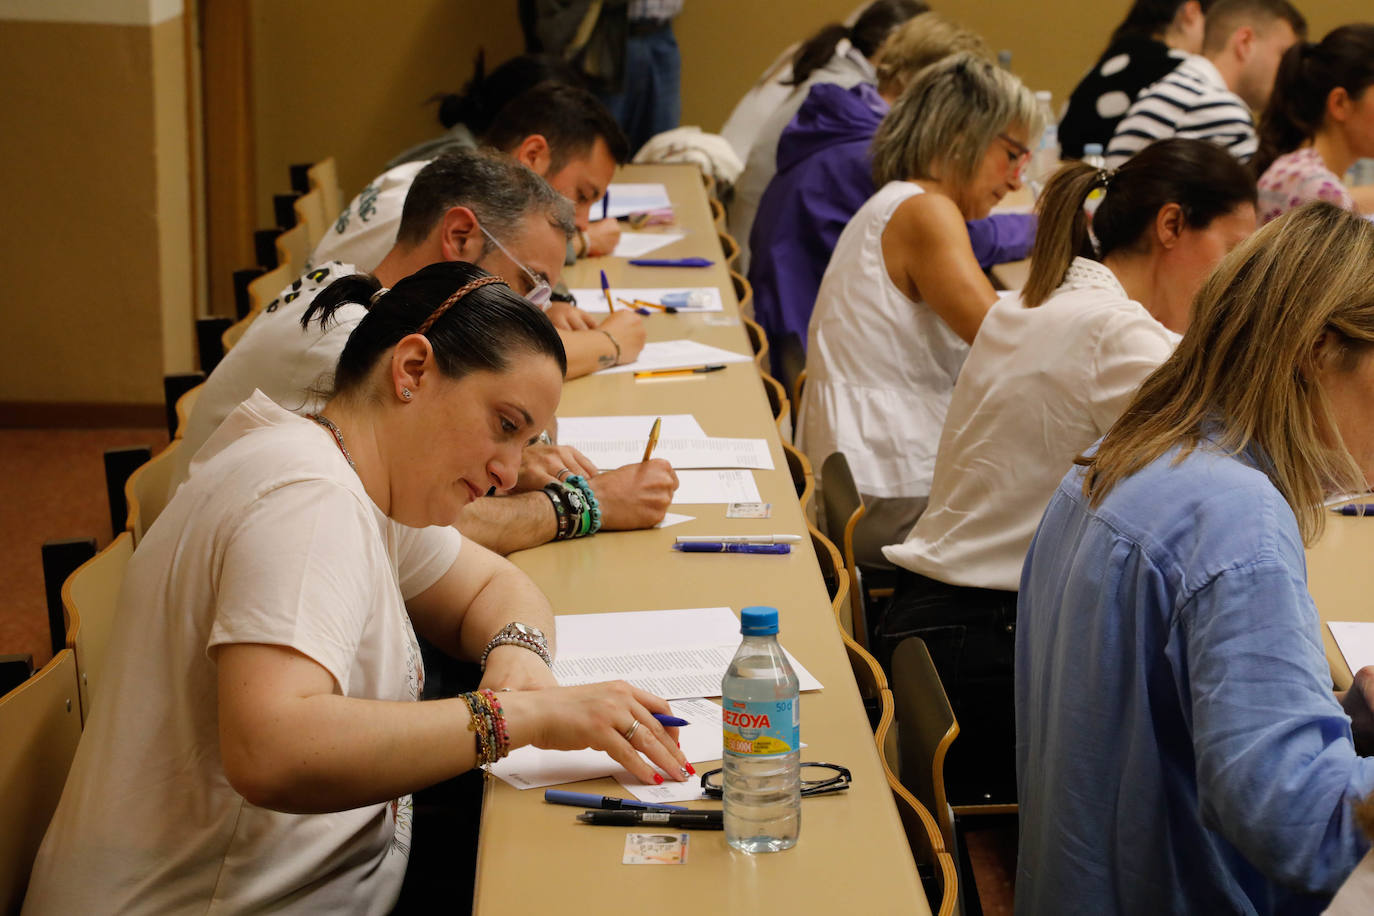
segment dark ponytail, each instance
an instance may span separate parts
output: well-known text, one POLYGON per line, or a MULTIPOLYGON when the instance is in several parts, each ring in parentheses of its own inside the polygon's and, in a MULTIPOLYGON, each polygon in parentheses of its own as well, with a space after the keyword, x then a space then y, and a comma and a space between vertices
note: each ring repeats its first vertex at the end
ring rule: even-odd
POLYGON ((347 394, 363 387, 377 362, 404 337, 421 332, 430 341, 440 373, 453 380, 477 371, 501 372, 508 368, 511 356, 521 351, 548 356, 556 362, 561 374, 566 374, 566 355, 559 335, 543 312, 500 282, 479 282, 492 276, 470 263, 455 261, 428 265, 373 299, 381 286, 374 276, 362 275, 340 278, 320 293, 302 319, 304 325, 317 316, 323 326, 342 303, 371 302, 369 312, 354 329, 340 355, 334 378, 333 395, 347 394))
POLYGON ((1063 281, 1074 256, 1100 260, 1117 251, 1142 250, 1160 209, 1171 202, 1180 205, 1188 227, 1200 229, 1245 203, 1256 204, 1256 181, 1249 169, 1224 150, 1206 141, 1172 138, 1151 144, 1114 171, 1100 170, 1080 162, 1066 164, 1051 179, 1038 203, 1038 228, 1031 255, 1031 273, 1021 295, 1026 307, 1039 307, 1063 281), (1091 235, 1084 204, 1094 188, 1106 189, 1091 220, 1091 235))
POLYGON ((1374 24, 1361 23, 1343 26, 1330 32, 1318 43, 1299 41, 1286 51, 1279 65, 1273 90, 1259 123, 1259 149, 1251 164, 1257 176, 1262 176, 1277 158, 1296 149, 1313 138, 1322 125, 1330 92, 1337 87, 1344 88, 1353 99, 1374 83, 1374 24))
MULTIPOLYGON (((1168 29, 1187 0, 1135 0, 1124 19, 1113 32, 1109 40, 1110 46, 1127 37, 1138 37, 1156 39, 1168 29)), ((1200 6, 1205 14, 1211 0, 1200 0, 1200 6)))
POLYGON ((480 137, 489 129, 497 113, 508 103, 529 89, 541 83, 551 81, 584 87, 584 80, 573 67, 556 57, 527 54, 512 58, 486 74, 484 50, 479 49, 472 77, 459 93, 437 96, 439 103, 439 121, 447 129, 460 123, 466 125, 474 135, 480 137))
POLYGON ((875 0, 859 16, 852 28, 836 23, 824 27, 801 45, 792 57, 792 75, 784 81, 785 85, 801 85, 817 70, 823 67, 833 56, 840 41, 846 38, 865 59, 872 57, 892 30, 920 13, 929 11, 929 5, 921 0, 875 0))

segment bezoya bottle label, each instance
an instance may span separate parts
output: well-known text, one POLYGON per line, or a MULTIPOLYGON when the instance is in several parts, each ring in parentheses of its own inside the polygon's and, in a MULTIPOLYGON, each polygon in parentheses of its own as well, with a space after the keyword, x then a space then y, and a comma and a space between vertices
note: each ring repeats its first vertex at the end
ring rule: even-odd
POLYGON ((743 701, 726 698, 723 702, 723 731, 725 752, 754 756, 773 756, 789 753, 800 748, 798 699, 758 701, 743 701))

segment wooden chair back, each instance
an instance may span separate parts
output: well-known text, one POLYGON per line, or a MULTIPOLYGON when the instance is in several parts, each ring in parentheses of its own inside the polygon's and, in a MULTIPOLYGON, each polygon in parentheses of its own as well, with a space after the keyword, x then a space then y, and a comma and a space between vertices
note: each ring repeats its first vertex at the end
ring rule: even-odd
POLYGON ((851 585, 851 604, 853 615, 848 635, 866 649, 868 645, 868 625, 861 573, 858 567, 854 545, 854 532, 866 510, 844 453, 834 452, 822 463, 820 489, 827 536, 840 547, 851 585))
POLYGON ((309 243, 308 230, 304 224, 298 223, 297 225, 280 233, 275 240, 278 268, 285 266, 293 277, 305 271, 305 265, 313 246, 309 243))
POLYGON ((0 830, 0 913, 18 913, 24 897, 34 859, 59 799, 81 735, 82 725, 75 653, 63 648, 40 671, 0 699, 0 811, 4 812, 5 829, 0 830))
POLYGON ((709 197, 708 202, 711 212, 713 222, 718 232, 724 232, 726 213, 723 205, 716 197, 709 197))
POLYGON ((731 269, 736 269, 740 254, 740 244, 727 232, 718 232, 718 237, 727 267, 731 269))
POLYGON ((773 415, 783 442, 790 442, 792 438, 791 433, 791 416, 790 405, 782 384, 765 372, 761 372, 760 377, 773 415))
POLYGON ((171 498, 170 485, 172 475, 176 465, 176 453, 185 440, 176 439, 131 475, 125 486, 126 501, 128 505, 128 530, 132 532, 134 547, 138 544, 171 498))
POLYGON ((175 403, 175 410, 177 419, 176 438, 182 438, 189 418, 204 387, 204 382, 191 388, 179 397, 175 403))
POLYGON ((808 531, 832 605, 832 609, 837 619, 841 617, 848 600, 848 577, 837 549, 818 529, 808 523, 808 531))
POLYGON ((746 277, 731 268, 729 274, 741 315, 752 321, 754 313, 752 287, 746 277))
POLYGON ((280 264, 274 269, 264 272, 249 283, 247 287, 250 307, 249 315, 259 312, 272 302, 290 282, 300 275, 301 271, 292 271, 289 265, 280 264))
POLYGON ((891 667, 891 687, 894 697, 898 737, 899 776, 901 782, 936 816, 945 849, 954 850, 954 814, 947 802, 944 783, 944 760, 949 748, 959 733, 959 727, 935 666, 923 641, 915 636, 901 642, 894 652, 891 667))
MULTIPOLYGON (((298 225, 304 225, 309 250, 313 250, 329 228, 329 219, 326 215, 323 192, 319 190, 312 190, 294 199, 293 209, 298 225)), ((304 258, 301 263, 304 270, 304 258)))
POLYGON ((340 213, 344 203, 339 183, 336 161, 332 156, 319 161, 310 167, 307 173, 310 190, 321 191, 324 214, 327 222, 332 222, 340 213))
POLYGON ((81 718, 83 725, 89 717, 93 699, 103 683, 107 647, 114 632, 115 615, 127 565, 133 551, 133 537, 131 532, 123 531, 107 547, 73 573, 62 586, 62 600, 67 620, 67 645, 75 654, 79 675, 81 718))
POLYGON ((814 481, 810 464, 805 455, 789 443, 783 440, 782 446, 787 462, 789 471, 804 514, 808 512, 814 491, 814 481))
POLYGON ((741 321, 745 328, 752 349, 754 353, 754 359, 756 366, 761 373, 767 372, 768 366, 768 352, 769 346, 766 334, 762 326, 748 316, 741 315, 741 321))

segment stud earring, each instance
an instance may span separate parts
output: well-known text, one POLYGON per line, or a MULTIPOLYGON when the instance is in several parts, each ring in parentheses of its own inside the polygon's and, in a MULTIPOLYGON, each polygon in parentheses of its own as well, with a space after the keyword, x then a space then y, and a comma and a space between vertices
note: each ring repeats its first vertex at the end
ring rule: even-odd
POLYGON ((412 397, 412 392, 407 388, 403 388, 401 393, 404 400, 409 401, 412 397))

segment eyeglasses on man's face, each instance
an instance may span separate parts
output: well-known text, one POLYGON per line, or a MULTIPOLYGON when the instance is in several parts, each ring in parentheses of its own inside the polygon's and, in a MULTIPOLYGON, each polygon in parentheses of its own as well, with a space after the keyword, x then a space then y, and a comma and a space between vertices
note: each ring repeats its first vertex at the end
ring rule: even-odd
POLYGON ((479 222, 478 227, 485 237, 493 244, 514 264, 525 274, 530 283, 530 288, 523 296, 534 305, 542 309, 547 309, 552 295, 552 289, 547 280, 536 274, 515 256, 479 222))
MULTIPOLYGON (((851 773, 845 766, 821 762, 801 762, 800 767, 801 795, 807 797, 832 793, 848 789, 852 781, 851 773)), ((723 768, 718 768, 701 774, 700 779, 703 795, 712 798, 721 798, 723 793, 722 783, 723 768)))

